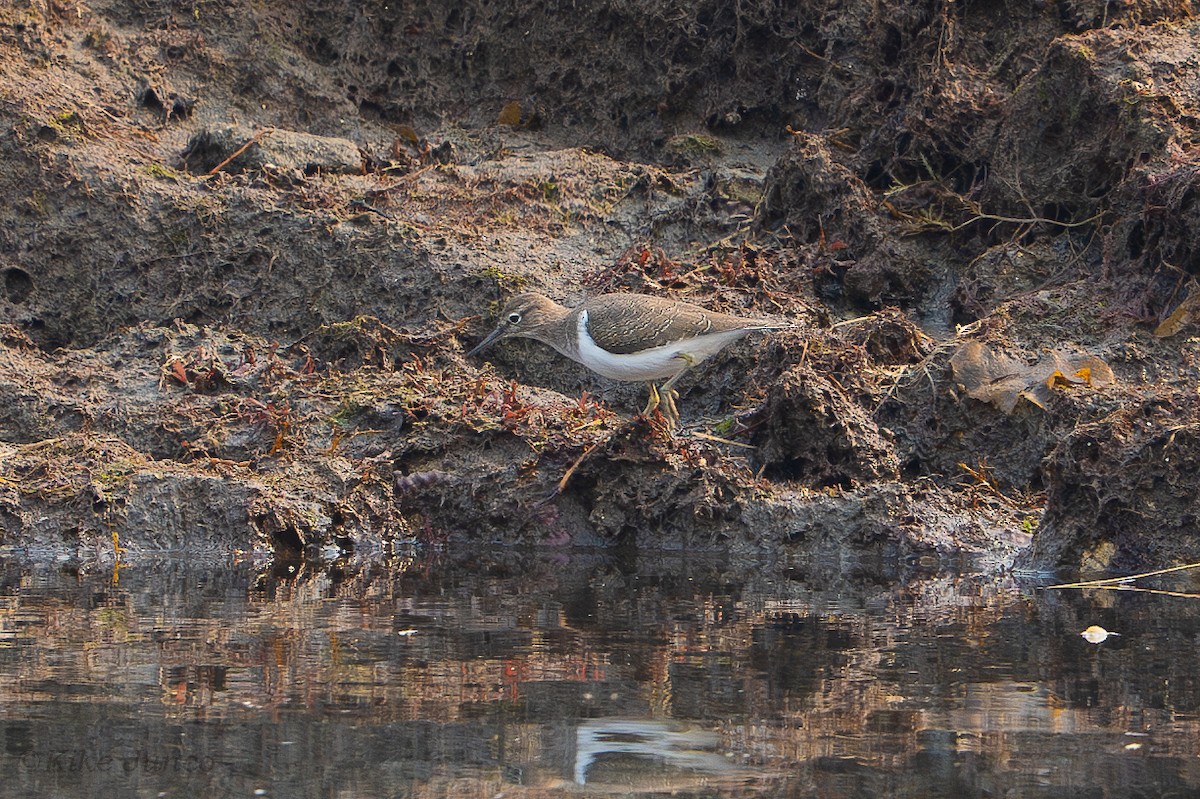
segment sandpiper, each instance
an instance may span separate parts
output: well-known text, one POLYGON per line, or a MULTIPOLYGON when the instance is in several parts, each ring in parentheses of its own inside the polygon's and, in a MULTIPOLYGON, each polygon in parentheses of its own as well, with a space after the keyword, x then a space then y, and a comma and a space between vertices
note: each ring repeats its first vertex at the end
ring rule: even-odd
POLYGON ((622 381, 648 381, 651 399, 642 414, 647 416, 660 407, 669 426, 674 427, 679 421, 674 384, 688 368, 693 367, 751 331, 786 328, 791 325, 765 319, 747 319, 708 310, 694 304, 645 295, 621 293, 599 295, 570 310, 539 293, 528 292, 515 295, 502 310, 498 327, 466 355, 472 356, 499 340, 521 336, 538 340, 603 376, 622 381), (660 390, 654 382, 666 378, 660 390))

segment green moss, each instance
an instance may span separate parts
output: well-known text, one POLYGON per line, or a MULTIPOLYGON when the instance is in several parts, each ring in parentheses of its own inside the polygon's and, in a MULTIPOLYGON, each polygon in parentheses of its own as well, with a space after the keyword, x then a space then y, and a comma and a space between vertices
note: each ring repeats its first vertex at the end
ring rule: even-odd
POLYGON ((39 189, 34 189, 25 202, 35 213, 41 216, 45 216, 48 210, 46 193, 39 189))
POLYGON ((325 332, 338 339, 365 334, 378 334, 380 326, 379 318, 368 315, 358 315, 348 320, 332 322, 321 325, 320 331, 325 332))
POLYGON ((176 171, 158 163, 150 163, 145 168, 146 173, 155 178, 179 182, 181 178, 180 174, 176 171))
POLYGON ((86 127, 83 119, 76 110, 68 110, 56 114, 45 123, 45 128, 51 130, 60 137, 68 139, 72 136, 86 134, 86 127))
POLYGON ((122 497, 128 494, 133 476, 139 469, 141 465, 125 459, 117 458, 106 463, 102 467, 91 471, 89 475, 92 489, 104 502, 110 502, 116 497, 122 497))
POLYGON ((182 229, 169 229, 165 231, 165 237, 175 249, 178 254, 188 249, 191 242, 191 238, 187 231, 182 229))
POLYGON ((690 133, 677 135, 668 139, 665 146, 668 152, 689 156, 717 155, 723 152, 724 148, 722 143, 716 138, 703 134, 690 133))
POLYGON ((718 422, 712 429, 713 434, 719 436, 724 436, 729 434, 735 426, 735 420, 731 417, 718 422))
POLYGON ((481 273, 485 277, 489 278, 495 281, 500 288, 511 291, 517 291, 523 289, 526 283, 526 277, 519 275, 512 275, 505 272, 493 265, 484 268, 481 273))
POLYGON ((61 112, 51 119, 51 124, 60 129, 68 130, 72 129, 82 131, 84 127, 82 118, 75 109, 61 112))
POLYGON ((83 42, 84 46, 94 50, 105 51, 113 38, 110 32, 99 29, 93 29, 86 34, 83 42))
POLYGON ((335 426, 344 429, 349 429, 354 426, 352 419, 363 410, 363 405, 361 401, 353 396, 346 396, 342 401, 336 410, 328 416, 328 421, 335 426))

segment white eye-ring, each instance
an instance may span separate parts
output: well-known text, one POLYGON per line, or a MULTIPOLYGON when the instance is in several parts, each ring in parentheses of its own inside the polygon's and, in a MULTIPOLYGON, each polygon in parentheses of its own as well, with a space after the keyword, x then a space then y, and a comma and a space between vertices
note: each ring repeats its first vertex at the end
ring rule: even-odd
POLYGON ((513 312, 509 314, 507 318, 510 324, 516 324, 520 322, 522 317, 520 313, 513 312))

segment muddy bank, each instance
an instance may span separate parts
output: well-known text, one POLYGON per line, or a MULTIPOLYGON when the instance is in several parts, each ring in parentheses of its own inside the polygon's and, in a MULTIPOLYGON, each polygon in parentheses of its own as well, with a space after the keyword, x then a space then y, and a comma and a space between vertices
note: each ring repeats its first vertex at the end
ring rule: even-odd
POLYGON ((249 9, 216 0, 190 6, 115 0, 87 5, 20 3, 0 11, 0 158, 0 527, 13 550, 95 558, 174 548, 316 557, 386 551, 400 541, 457 547, 475 542, 717 549, 805 557, 840 549, 887 559, 976 555, 1043 568, 1123 569, 1195 559, 1197 382, 1193 201, 1198 27, 1186 2, 1037 6, 817 4, 801 15, 757 5, 610 3, 588 8, 301 3, 285 9, 249 9), (681 382, 682 435, 635 415, 644 389, 605 382, 533 342, 505 343, 482 360, 464 358, 507 295, 534 288, 567 302, 609 289, 669 295, 729 312, 788 318, 796 328, 741 343, 681 382))

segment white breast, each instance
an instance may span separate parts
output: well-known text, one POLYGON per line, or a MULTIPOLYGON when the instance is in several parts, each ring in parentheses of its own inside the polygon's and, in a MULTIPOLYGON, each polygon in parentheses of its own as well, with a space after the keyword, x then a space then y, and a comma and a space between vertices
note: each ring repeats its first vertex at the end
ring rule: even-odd
POLYGON ((585 311, 579 315, 577 328, 579 353, 576 360, 604 377, 626 381, 653 381, 673 376, 689 366, 688 360, 680 356, 684 354, 689 356, 693 365, 704 360, 747 333, 747 330, 736 330, 718 333, 712 333, 630 354, 613 354, 597 346, 587 331, 588 315, 585 311))

